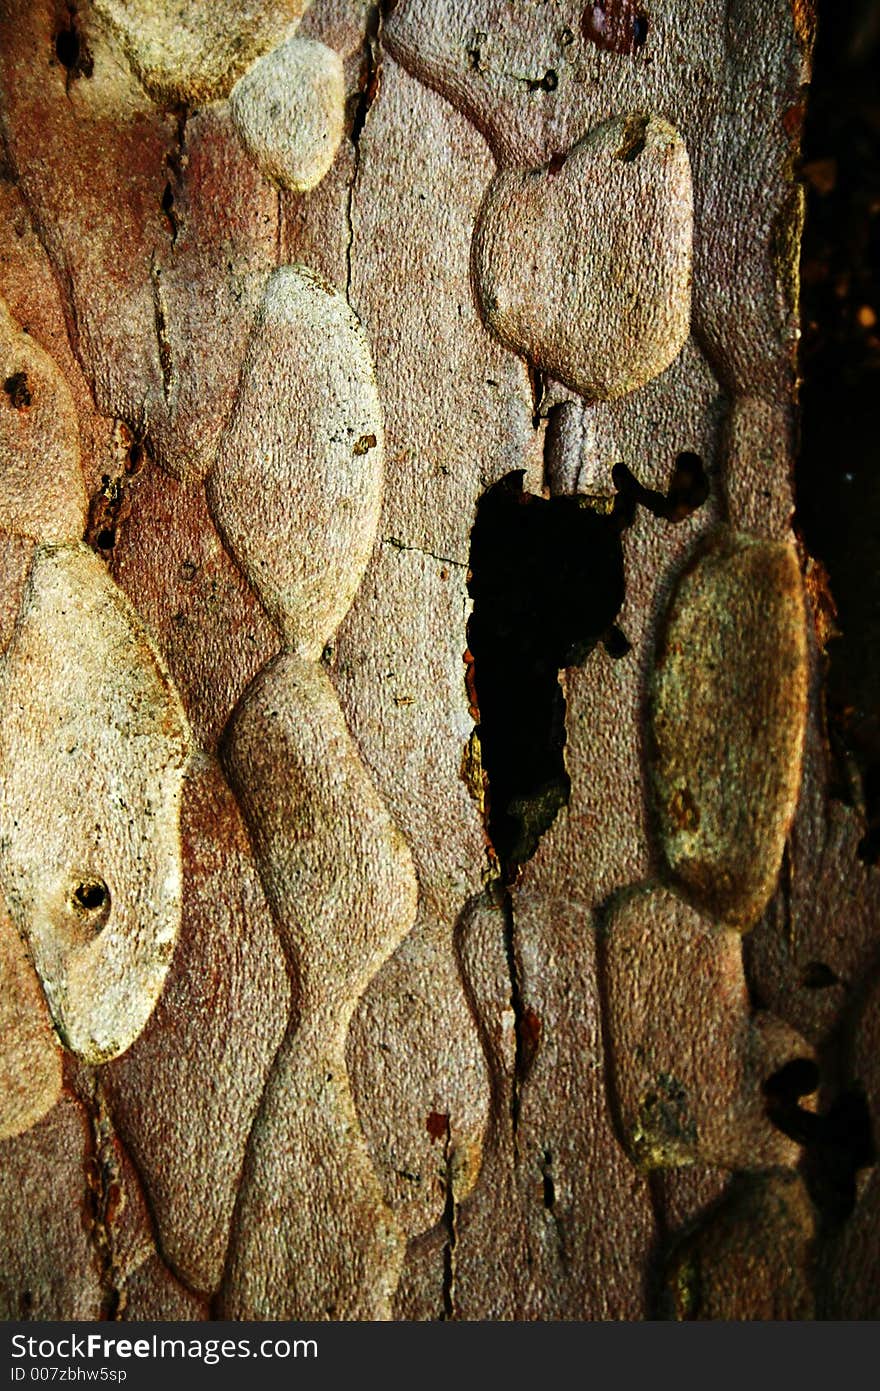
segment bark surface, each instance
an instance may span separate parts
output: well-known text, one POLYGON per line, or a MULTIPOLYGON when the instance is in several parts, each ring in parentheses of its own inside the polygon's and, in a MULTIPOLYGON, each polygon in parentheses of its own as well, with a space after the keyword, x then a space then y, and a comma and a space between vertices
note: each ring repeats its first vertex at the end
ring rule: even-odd
POLYGON ((834 1275, 880 1245, 871 1127, 878 1109, 877 869, 864 854, 865 806, 842 797, 824 720, 825 646, 832 632, 826 576, 793 529, 801 186, 796 174, 815 26, 810 0, 613 0, 592 4, 457 0, 272 0, 243 42, 238 4, 168 6, 161 0, 0 0, 0 366, 0 760, 0 1315, 9 1318, 761 1319, 877 1316, 868 1284, 834 1275))

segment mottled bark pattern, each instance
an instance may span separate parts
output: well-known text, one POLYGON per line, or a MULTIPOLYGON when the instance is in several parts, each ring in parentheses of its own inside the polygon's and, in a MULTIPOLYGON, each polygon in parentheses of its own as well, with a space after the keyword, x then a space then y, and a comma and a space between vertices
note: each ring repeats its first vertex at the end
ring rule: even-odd
POLYGON ((794 178, 813 21, 802 0, 610 0, 603 4, 493 0, 272 0, 259 7, 141 0, 0 0, 0 367, 0 759, 0 1312, 4 1317, 537 1319, 804 1318, 833 1283, 836 1317, 876 1316, 876 1282, 852 1279, 880 1245, 870 1129, 877 1107, 876 871, 858 861, 859 813, 835 800, 822 719, 822 583, 791 532, 800 187, 794 178), (829 1039, 853 1035, 847 1075, 822 1073, 829 1039), (503 479, 509 506, 483 509, 479 541, 470 542, 480 500, 503 479))

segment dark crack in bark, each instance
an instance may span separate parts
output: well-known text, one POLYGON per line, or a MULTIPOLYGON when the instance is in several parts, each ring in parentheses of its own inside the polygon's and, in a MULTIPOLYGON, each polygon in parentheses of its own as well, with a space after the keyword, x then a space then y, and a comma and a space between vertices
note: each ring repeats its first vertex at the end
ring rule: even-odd
POLYGON ((172 348, 167 329, 167 319, 164 295, 161 283, 161 267, 154 256, 151 261, 150 274, 153 296, 155 332, 163 384, 163 392, 166 404, 170 402, 174 373, 172 348))
POLYGON ((444 1205, 442 1223, 445 1234, 443 1253, 443 1321, 454 1321, 457 1317, 455 1294, 457 1227, 458 1206, 455 1193, 454 1156, 451 1138, 450 1118, 445 1116, 444 1158, 444 1205))
POLYGON ((345 251, 346 265, 345 295, 350 307, 353 264, 354 228, 353 211, 356 185, 360 171, 360 141, 370 109, 378 94, 381 83, 382 57, 381 40, 383 21, 388 8, 387 4, 374 4, 367 9, 359 85, 352 101, 350 139, 353 151, 353 167, 346 198, 347 241, 345 251))
POLYGON ((90 1072, 88 1087, 84 1086, 79 1094, 89 1117, 92 1145, 86 1160, 86 1203, 89 1237, 97 1258, 102 1295, 102 1318, 110 1320, 122 1319, 126 1305, 125 1271, 121 1261, 116 1238, 116 1219, 125 1202, 124 1186, 112 1119, 98 1074, 93 1068, 90 1072))
POLYGON ((188 111, 183 107, 178 110, 174 145, 164 158, 168 176, 161 197, 161 207, 167 223, 171 238, 171 247, 175 246, 183 227, 179 206, 179 196, 183 189, 184 173, 187 161, 186 148, 186 136, 188 111))

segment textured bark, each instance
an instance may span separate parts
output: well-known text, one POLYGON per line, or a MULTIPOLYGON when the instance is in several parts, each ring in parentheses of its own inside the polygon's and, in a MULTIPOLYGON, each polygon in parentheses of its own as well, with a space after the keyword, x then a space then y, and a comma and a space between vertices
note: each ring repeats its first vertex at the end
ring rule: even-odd
POLYGON ((168 7, 160 0, 0 0, 0 104, 6 159, 0 183, 0 632, 1 892, 0 1309, 5 1317, 531 1319, 808 1318, 831 1283, 835 1318, 870 1315, 880 1210, 869 1128, 877 1112, 876 870, 858 858, 864 816, 838 800, 821 694, 828 618, 821 574, 792 531, 801 187, 795 176, 815 18, 803 0, 512 5, 506 0, 316 0, 267 3, 242 44, 240 5, 168 7))

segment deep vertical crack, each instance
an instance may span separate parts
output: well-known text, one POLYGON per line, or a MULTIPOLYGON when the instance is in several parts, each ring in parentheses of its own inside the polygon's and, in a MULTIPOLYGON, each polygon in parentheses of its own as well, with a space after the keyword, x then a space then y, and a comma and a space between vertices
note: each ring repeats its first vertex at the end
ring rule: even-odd
POLYGON ((457 1208, 451 1137, 450 1119, 447 1114, 446 1119, 444 1146, 444 1207, 442 1221, 446 1236, 443 1252, 443 1288, 442 1293, 444 1321, 456 1320, 457 1316, 455 1294, 457 1227, 457 1208))
POLYGON ((122 1177, 111 1116, 97 1071, 91 1068, 88 1088, 83 1088, 81 1094, 90 1122, 92 1146, 86 1162, 87 1206, 90 1220, 89 1235, 98 1260, 102 1295, 102 1319, 117 1320, 123 1316, 126 1304, 125 1275, 117 1248, 115 1220, 125 1200, 122 1177))
POLYGON ((354 234, 353 212, 355 189, 360 171, 360 140, 370 109, 378 94, 381 82, 382 53, 381 48, 381 36, 385 13, 389 8, 387 4, 376 4, 369 7, 366 18, 359 86, 355 97, 350 136, 353 152, 353 168, 348 187, 346 205, 347 232, 345 296, 351 308, 352 267, 354 234))
POLYGON ((163 392, 166 403, 170 401, 173 378, 173 360, 172 349, 167 330, 167 321, 164 296, 161 283, 161 268, 154 256, 151 261, 150 274, 153 293, 154 320, 159 359, 163 384, 163 392))
POLYGON ((171 246, 175 246, 183 226, 179 210, 178 196, 183 189, 184 170, 187 162, 186 147, 186 136, 188 113, 184 106, 177 111, 174 146, 165 156, 165 163, 168 175, 162 194, 161 205, 171 236, 171 246))

